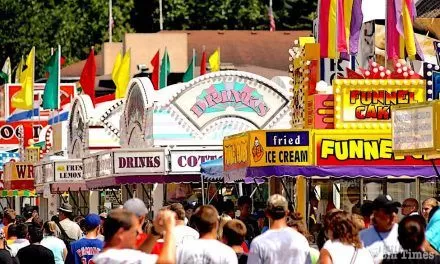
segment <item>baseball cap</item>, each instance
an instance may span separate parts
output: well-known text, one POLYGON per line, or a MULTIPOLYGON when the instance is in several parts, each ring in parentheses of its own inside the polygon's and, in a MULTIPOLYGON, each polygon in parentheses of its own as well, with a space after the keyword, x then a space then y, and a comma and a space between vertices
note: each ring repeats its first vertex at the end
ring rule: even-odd
POLYGON ((399 202, 395 201, 393 201, 392 197, 389 195, 379 195, 373 202, 373 208, 374 210, 383 209, 394 209, 393 211, 397 210, 397 207, 401 207, 401 205, 399 202))
POLYGON ((285 197, 281 195, 277 194, 275 194, 269 197, 267 204, 267 210, 272 211, 284 211, 284 212, 288 211, 288 203, 285 197))
POLYGON ((100 216, 96 214, 89 214, 85 217, 84 221, 85 225, 91 228, 94 228, 100 225, 101 221, 100 216))
POLYGON ((146 207, 144 202, 138 198, 133 198, 128 200, 124 203, 123 208, 130 212, 135 214, 137 217, 141 217, 146 215, 148 213, 148 209, 146 207))

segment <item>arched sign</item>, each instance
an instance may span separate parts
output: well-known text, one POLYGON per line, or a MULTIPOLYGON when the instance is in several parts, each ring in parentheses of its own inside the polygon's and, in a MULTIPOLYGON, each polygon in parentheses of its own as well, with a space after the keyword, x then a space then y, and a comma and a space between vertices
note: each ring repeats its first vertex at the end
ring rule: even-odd
POLYGON ((217 73, 211 73, 197 78, 186 84, 184 89, 173 98, 171 104, 186 117, 189 122, 201 132, 219 119, 228 118, 238 119, 251 124, 256 128, 261 129, 268 127, 271 122, 278 116, 284 114, 283 110, 288 104, 288 94, 279 85, 260 76, 250 73, 234 71, 225 71, 217 73))
POLYGON ((82 95, 75 98, 72 107, 69 118, 68 128, 69 132, 68 137, 68 154, 70 158, 81 158, 86 150, 88 146, 88 121, 87 108, 86 103, 90 109, 94 109, 90 99, 87 95, 82 95))

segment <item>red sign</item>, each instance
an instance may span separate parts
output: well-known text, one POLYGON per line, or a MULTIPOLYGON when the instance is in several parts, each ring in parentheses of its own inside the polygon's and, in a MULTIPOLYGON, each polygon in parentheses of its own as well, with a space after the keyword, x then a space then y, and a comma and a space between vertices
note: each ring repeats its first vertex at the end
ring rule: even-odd
POLYGON ((32 163, 22 162, 10 162, 5 165, 4 188, 10 190, 30 190, 34 189, 34 167, 32 163))
POLYGON ((0 121, 0 145, 12 145, 19 144, 20 139, 21 135, 20 128, 23 128, 24 134, 24 139, 33 139, 37 141, 39 137, 40 132, 43 127, 47 125, 47 121, 24 121, 9 123, 4 122, 6 121, 0 121))

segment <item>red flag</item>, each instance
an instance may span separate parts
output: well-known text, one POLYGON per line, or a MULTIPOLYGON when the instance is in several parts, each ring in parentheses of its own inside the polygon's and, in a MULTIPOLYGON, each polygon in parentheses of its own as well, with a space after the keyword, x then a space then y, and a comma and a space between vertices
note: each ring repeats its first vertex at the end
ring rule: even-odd
POLYGON ((200 75, 202 75, 206 74, 206 52, 207 51, 203 50, 201 62, 200 67, 200 75))
POLYGON ((271 8, 270 6, 269 11, 269 18, 270 30, 271 32, 276 30, 276 26, 273 14, 272 6, 271 8))
POLYGON ((80 82, 82 89, 85 94, 89 95, 93 103, 95 104, 95 86, 96 66, 94 54, 94 49, 92 48, 89 54, 89 55, 82 72, 80 78, 79 82, 80 82))
POLYGON ((159 90, 159 62, 160 58, 159 49, 156 54, 151 61, 151 65, 153 66, 153 70, 151 79, 153 86, 155 90, 159 90))

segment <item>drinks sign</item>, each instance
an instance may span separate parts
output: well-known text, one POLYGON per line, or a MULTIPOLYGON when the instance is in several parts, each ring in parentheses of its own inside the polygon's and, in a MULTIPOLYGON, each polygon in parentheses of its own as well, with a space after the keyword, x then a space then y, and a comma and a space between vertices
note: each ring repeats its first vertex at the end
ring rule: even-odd
POLYGON ((143 173, 141 174, 150 173, 165 173, 165 158, 164 151, 138 151, 134 152, 113 152, 114 168, 114 172, 117 174, 124 174, 143 173))
POLYGON ((197 128, 201 130, 211 123, 223 117, 236 117, 247 121, 259 128, 264 128, 288 103, 289 101, 283 90, 274 83, 270 83, 266 80, 260 77, 251 74, 239 72, 224 72, 210 78, 197 80, 189 87, 182 91, 171 103, 197 128))

